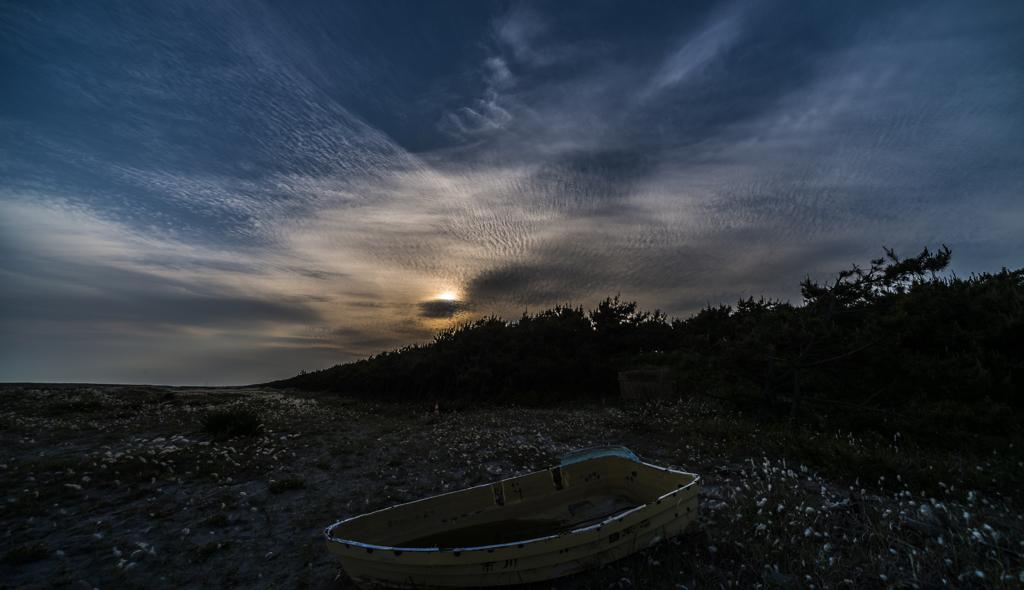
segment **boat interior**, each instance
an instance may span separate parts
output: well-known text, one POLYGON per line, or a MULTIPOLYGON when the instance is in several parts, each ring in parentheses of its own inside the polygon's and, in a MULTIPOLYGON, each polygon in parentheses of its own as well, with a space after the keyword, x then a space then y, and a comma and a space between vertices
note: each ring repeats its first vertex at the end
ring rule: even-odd
POLYGON ((451 548, 476 547, 519 542, 563 533, 593 525, 653 501, 694 481, 693 475, 658 468, 615 456, 592 459, 406 504, 349 520, 336 526, 331 533, 336 539, 393 548, 451 548))

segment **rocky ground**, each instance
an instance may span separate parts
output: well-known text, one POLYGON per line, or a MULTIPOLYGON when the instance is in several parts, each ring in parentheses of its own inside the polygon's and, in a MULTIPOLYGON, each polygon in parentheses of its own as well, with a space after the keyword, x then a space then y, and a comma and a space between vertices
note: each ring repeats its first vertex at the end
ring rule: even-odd
POLYGON ((486 408, 432 415, 432 408, 359 402, 344 397, 258 389, 119 387, 48 388, 8 387, 0 390, 0 529, 0 588, 354 588, 325 546, 321 530, 336 521, 384 507, 554 465, 559 453, 601 444, 625 444, 647 461, 703 475, 701 522, 688 533, 647 553, 595 572, 543 585, 547 587, 808 587, 1017 587, 1024 582, 1024 526, 1013 498, 963 488, 939 499, 895 482, 841 482, 785 459, 751 455, 753 447, 705 426, 723 422, 713 408, 691 401, 658 408, 594 404, 554 409, 486 408), (203 419, 215 411, 242 409, 260 416, 266 427, 255 437, 215 437, 203 419))

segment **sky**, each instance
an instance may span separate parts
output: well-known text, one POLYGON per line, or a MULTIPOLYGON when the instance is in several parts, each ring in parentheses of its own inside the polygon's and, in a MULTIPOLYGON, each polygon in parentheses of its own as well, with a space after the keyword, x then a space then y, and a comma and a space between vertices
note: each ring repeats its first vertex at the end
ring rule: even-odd
POLYGON ((684 319, 704 306, 764 295, 798 302, 801 278, 824 279, 883 254, 883 245, 907 256, 948 245, 957 275, 1024 267, 1024 2, 793 2, 768 0, 695 2, 280 1, 50 2, 0 1, 0 381, 238 385, 271 381, 431 339, 439 329, 493 314, 511 320, 564 303, 589 309, 611 295, 684 319))

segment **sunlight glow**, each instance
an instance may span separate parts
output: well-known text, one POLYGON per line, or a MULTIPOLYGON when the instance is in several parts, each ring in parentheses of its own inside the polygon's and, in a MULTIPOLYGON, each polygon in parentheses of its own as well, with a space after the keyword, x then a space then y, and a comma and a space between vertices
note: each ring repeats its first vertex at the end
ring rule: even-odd
POLYGON ((441 294, 435 298, 442 300, 453 301, 457 299, 457 295, 453 292, 449 291, 441 294))

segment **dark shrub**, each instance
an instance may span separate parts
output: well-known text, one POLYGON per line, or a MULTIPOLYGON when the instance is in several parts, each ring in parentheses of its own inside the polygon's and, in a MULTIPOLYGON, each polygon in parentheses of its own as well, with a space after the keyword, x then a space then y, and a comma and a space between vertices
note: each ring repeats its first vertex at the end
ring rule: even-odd
POLYGON ((46 558, 49 552, 44 544, 40 543, 30 545, 23 545, 14 548, 8 551, 4 554, 3 561, 12 565, 24 565, 40 561, 46 558))
POLYGON ((245 409, 216 410, 202 418, 202 427, 208 433, 214 436, 227 438, 248 437, 254 437, 262 435, 265 429, 262 419, 259 415, 245 409))
POLYGON ((230 526, 231 522, 229 516, 223 513, 219 513, 208 518, 204 523, 211 526, 221 527, 225 527, 230 526))
POLYGON ((234 545, 234 541, 219 542, 215 541, 211 541, 205 545, 199 546, 194 549, 197 560, 201 565, 204 562, 221 549, 229 549, 234 545))
POLYGON ((293 489, 301 489, 305 488, 305 479, 289 476, 287 477, 273 482, 269 484, 269 491, 274 494, 279 494, 285 491, 293 489))

